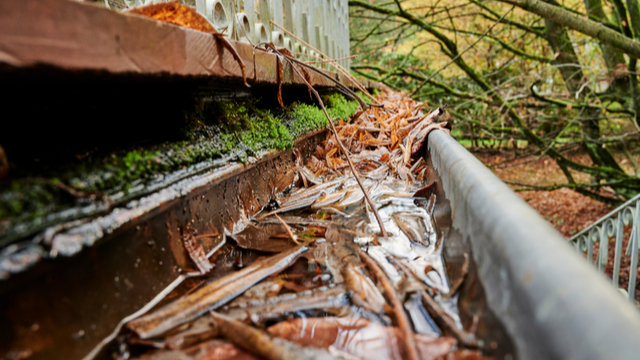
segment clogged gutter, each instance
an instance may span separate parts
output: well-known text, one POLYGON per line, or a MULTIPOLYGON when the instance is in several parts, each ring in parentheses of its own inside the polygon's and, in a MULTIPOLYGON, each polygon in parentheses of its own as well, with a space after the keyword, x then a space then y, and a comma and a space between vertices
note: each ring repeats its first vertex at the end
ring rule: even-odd
POLYGON ((348 121, 342 121, 337 128, 388 232, 388 238, 381 236, 380 227, 344 158, 338 154, 336 138, 329 134, 307 161, 289 170, 296 180, 279 194, 273 203, 254 216, 248 215, 231 229, 219 229, 228 242, 210 258, 217 275, 203 274, 201 286, 192 291, 178 290, 167 296, 177 299, 128 322, 119 334, 121 357, 136 355, 141 359, 183 358, 205 359, 208 354, 216 353, 219 359, 297 358, 304 359, 397 359, 480 358, 479 344, 471 333, 462 328, 457 312, 458 281, 450 284, 442 261, 443 235, 439 233, 432 214, 436 198, 425 177, 427 169, 421 156, 429 131, 446 128, 447 124, 436 121, 442 110, 437 108, 425 116, 421 111, 422 105, 396 93, 377 96, 385 107, 359 111, 348 121), (237 268, 236 249, 264 254, 263 259, 237 268))

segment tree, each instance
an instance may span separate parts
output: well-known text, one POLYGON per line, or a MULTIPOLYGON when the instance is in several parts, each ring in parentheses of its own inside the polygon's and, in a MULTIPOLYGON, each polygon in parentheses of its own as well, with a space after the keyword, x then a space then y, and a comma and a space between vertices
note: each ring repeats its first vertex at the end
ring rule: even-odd
MULTIPOLYGON (((566 175, 567 183, 561 185, 606 202, 616 202, 634 195, 640 190, 640 182, 635 176, 625 173, 607 148, 618 144, 626 148, 626 143, 637 136, 629 132, 613 136, 610 130, 600 131, 627 120, 635 120, 637 100, 637 75, 625 70, 635 68, 635 54, 640 48, 633 38, 634 21, 625 11, 623 20, 610 21, 600 1, 585 0, 581 11, 563 7, 554 1, 502 1, 532 12, 528 14, 519 10, 507 17, 514 10, 474 0, 441 2, 419 6, 409 1, 377 2, 350 0, 353 53, 366 53, 366 61, 351 65, 355 74, 385 83, 397 89, 417 90, 416 97, 434 101, 445 99, 462 103, 452 108, 451 113, 463 126, 461 137, 476 142, 485 138, 495 141, 510 141, 525 140, 539 152, 554 159, 566 175), (589 50, 592 55, 585 60, 591 64, 604 61, 606 70, 583 72, 593 67, 581 65, 581 57, 576 51, 576 36, 585 46, 596 42, 582 34, 594 36, 601 51, 589 50), (433 58, 434 43, 456 68, 446 77, 439 73, 439 69, 429 69, 427 59, 433 58), (593 164, 583 164, 567 158, 562 151, 580 143, 593 164), (614 189, 620 197, 612 199, 602 195, 599 189, 606 186, 614 189), (578 172, 590 175, 590 183, 578 182, 574 177, 578 172), (403 44, 412 48, 405 54, 393 54, 390 50, 398 50, 403 44), (458 46, 466 39, 475 39, 474 43, 464 48, 458 46), (420 56, 426 46, 430 48, 429 57, 420 56), (628 66, 621 50, 631 54, 628 66), (550 73, 545 85, 541 72, 550 73), (555 93, 561 83, 565 89, 561 94, 555 93), (516 78, 520 88, 510 87, 516 78), (539 91, 539 86, 548 88, 545 94, 539 91), (570 34, 571 29, 581 31, 575 35, 570 34), (538 72, 531 77, 527 71, 538 72), (476 117, 489 116, 483 121, 476 117), (483 52, 483 57, 473 56, 483 52)), ((626 8, 633 9, 636 19, 640 19, 637 1, 629 0, 626 8)), ((620 19, 619 5, 612 8, 620 19)))

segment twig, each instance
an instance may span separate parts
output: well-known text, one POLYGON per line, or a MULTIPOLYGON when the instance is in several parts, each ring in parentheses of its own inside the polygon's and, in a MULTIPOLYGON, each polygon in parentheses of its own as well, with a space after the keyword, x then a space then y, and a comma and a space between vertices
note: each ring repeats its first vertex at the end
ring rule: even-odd
MULTIPOLYGON (((351 56, 335 59, 324 60, 316 61, 304 62, 307 64, 323 63, 334 62, 343 60, 350 59, 358 57, 358 55, 351 55, 351 56)), ((306 54, 296 53, 293 54, 299 54, 304 56, 308 56, 306 54)))
MULTIPOLYGON (((290 63, 294 62, 299 65, 303 68, 309 69, 319 74, 335 84, 337 89, 344 94, 356 100, 361 106, 365 111, 369 107, 382 107, 382 105, 371 104, 366 102, 359 97, 355 92, 347 87, 343 84, 337 79, 330 75, 326 73, 322 70, 307 64, 291 56, 287 56, 283 54, 278 51, 279 54, 284 56, 288 59, 290 63)), ((370 95, 367 95, 372 99, 377 102, 377 100, 370 95)))
MULTIPOLYGON (((445 334, 449 334, 455 337, 462 346, 469 348, 477 349, 479 345, 477 340, 473 334, 457 328, 456 324, 444 310, 431 296, 426 290, 419 290, 426 309, 430 315, 445 334)), ((420 281, 413 270, 406 265, 398 261, 392 259, 392 263, 399 267, 406 275, 420 281)), ((465 253, 465 264, 463 267, 463 272, 466 273, 464 269, 465 265, 468 268, 468 257, 465 253)))
POLYGON ((357 247, 354 247, 358 254, 373 273, 381 284, 389 301, 393 307, 400 331, 402 333, 409 360, 416 360, 420 359, 415 342, 414 334, 408 318, 405 312, 403 305, 398 296, 393 286, 387 276, 374 260, 357 247))
POLYGON ((261 358, 269 360, 279 360, 283 359, 292 360, 298 358, 300 354, 294 352, 281 346, 276 344, 271 340, 270 336, 261 331, 243 323, 212 311, 209 311, 220 334, 239 347, 261 358))
POLYGON ((296 238, 292 232, 289 226, 276 214, 273 215, 282 223, 282 224, 285 228, 292 241, 298 245, 301 243, 299 242, 298 242, 296 238))
POLYGON ((478 347, 478 342, 474 335, 463 330, 458 329, 455 323, 444 310, 424 289, 421 293, 424 305, 428 312, 437 324, 441 327, 444 332, 453 335, 459 342, 459 343, 465 347, 474 349, 478 347))
POLYGON ((515 8, 515 4, 514 6, 495 22, 491 26, 473 43, 457 55, 441 68, 434 73, 422 82, 410 95, 412 97, 428 82, 432 79, 439 73, 453 63, 465 53, 476 45, 480 41, 503 19, 515 8))
POLYGON ((461 270, 461 274, 459 278, 453 283, 448 293, 441 296, 444 298, 448 298, 454 296, 461 286, 465 279, 469 269, 469 257, 467 253, 464 253, 464 261, 461 270))
MULTIPOLYGON (((361 180, 357 170, 354 165, 349 155, 349 153, 342 142, 333 122, 327 112, 323 102, 319 94, 293 64, 290 57, 283 56, 285 59, 289 60, 290 64, 295 72, 301 77, 311 91, 315 96, 319 103, 329 123, 330 129, 331 129, 342 152, 345 156, 352 172, 367 201, 371 207, 373 212, 380 227, 382 235, 388 240, 388 235, 384 226, 384 224, 375 206, 361 180)), ((278 54, 282 55, 276 48, 275 50, 278 54)))
MULTIPOLYGON (((377 103, 377 101, 366 89, 358 80, 347 71, 338 64, 330 63, 330 64, 354 83, 358 88, 360 90, 364 93, 370 97, 377 103)), ((277 27, 305 45, 324 57, 329 59, 329 57, 317 49, 298 37, 296 35, 277 24, 273 21, 270 21, 270 23, 277 27)))

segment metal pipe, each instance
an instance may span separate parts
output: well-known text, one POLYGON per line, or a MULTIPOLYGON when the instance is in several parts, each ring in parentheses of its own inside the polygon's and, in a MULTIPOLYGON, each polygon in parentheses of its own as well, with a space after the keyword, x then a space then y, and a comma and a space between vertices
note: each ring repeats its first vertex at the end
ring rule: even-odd
POLYGON ((434 131, 428 136, 430 162, 441 179, 444 192, 451 207, 453 229, 461 234, 463 241, 469 243, 481 283, 486 294, 488 306, 500 320, 513 341, 519 359, 637 359, 640 353, 640 343, 636 340, 640 332, 640 314, 592 267, 577 254, 561 235, 478 160, 451 137, 442 131, 434 131))

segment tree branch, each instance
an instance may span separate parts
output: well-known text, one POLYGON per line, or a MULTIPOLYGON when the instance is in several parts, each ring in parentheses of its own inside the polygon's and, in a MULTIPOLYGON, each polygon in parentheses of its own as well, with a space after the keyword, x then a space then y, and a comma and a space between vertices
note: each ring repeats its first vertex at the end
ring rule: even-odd
POLYGON ((577 31, 611 45, 636 58, 640 57, 640 43, 633 40, 601 24, 577 15, 558 6, 551 5, 538 0, 498 0, 516 6, 573 30, 577 31))

